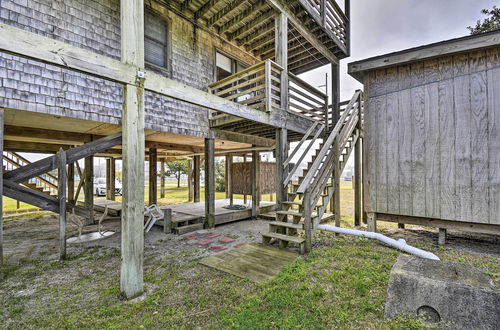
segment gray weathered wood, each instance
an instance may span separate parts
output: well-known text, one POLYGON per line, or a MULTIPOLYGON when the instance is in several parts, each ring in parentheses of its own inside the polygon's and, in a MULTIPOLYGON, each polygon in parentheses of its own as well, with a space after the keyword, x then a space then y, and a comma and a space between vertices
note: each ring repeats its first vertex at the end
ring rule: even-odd
POLYGON ((443 228, 439 228, 438 245, 444 246, 446 243, 447 230, 443 228))
POLYGON ((215 228, 215 153, 214 155, 215 147, 215 140, 211 138, 206 138, 205 141, 205 221, 204 226, 207 228, 215 228))
POLYGON ((398 147, 399 155, 398 164, 399 162, 398 171, 399 201, 399 210, 400 214, 411 215, 413 210, 411 173, 412 171, 412 107, 410 86, 411 82, 410 69, 409 65, 399 67, 398 72, 399 93, 398 94, 398 147))
POLYGON ((94 177, 93 160, 93 156, 85 157, 84 180, 83 188, 84 196, 84 204, 86 209, 89 213, 89 217, 86 220, 86 224, 94 224, 94 215, 93 211, 94 205, 94 190, 93 186, 94 177))
MULTIPOLYGON (((4 257, 3 248, 4 241, 3 234, 3 200, 2 196, 4 195, 4 188, 3 190, 4 182, 3 175, 0 175, 0 268, 1 275, 3 272, 4 257)), ((3 156, 4 146, 4 109, 0 107, 0 152, 3 156)), ((2 164, 2 174, 3 172, 3 162, 2 164)))
POLYGON ((258 151, 253 151, 252 154, 252 218, 256 218, 259 216, 260 206, 259 208, 261 198, 260 193, 260 155, 258 151))
POLYGON ((288 110, 289 95, 288 94, 289 91, 288 74, 288 18, 283 12, 276 14, 275 23, 275 62, 283 68, 285 69, 281 71, 280 84, 280 101, 281 109, 288 110))
POLYGON ((167 234, 171 233, 172 231, 172 209, 170 208, 168 208, 163 210, 164 214, 164 233, 167 234))
POLYGON ((201 162, 200 156, 195 156, 193 157, 194 167, 194 175, 193 173, 194 179, 194 197, 193 202, 197 203, 198 202, 200 201, 200 160, 201 162))
POLYGON ((194 170, 194 162, 192 159, 188 161, 188 171, 187 175, 188 185, 188 201, 193 201, 194 197, 194 183, 193 185, 194 177, 193 178, 194 170))
MULTIPOLYGON (((144 161, 145 157, 144 128, 144 90, 141 85, 125 84, 123 91, 124 96, 122 125, 123 139, 122 161, 123 171, 122 222, 121 254, 122 260, 120 285, 122 294, 130 299, 142 294, 143 289, 144 209, 144 161)), ((121 0, 121 62, 141 68, 144 68, 144 0, 133 1, 121 0)), ((134 84, 136 80, 140 82, 139 78, 134 77, 134 84)))
POLYGON ((399 197, 399 164, 398 160, 399 154, 399 144, 398 137, 400 120, 399 119, 399 102, 397 89, 398 85, 398 75, 397 69, 387 69, 387 77, 390 82, 388 84, 388 93, 386 99, 386 154, 387 158, 385 163, 387 174, 387 207, 388 213, 396 214, 400 214, 399 197))
POLYGON ((286 175, 285 171, 284 162, 287 157, 286 151, 287 137, 287 130, 278 128, 276 131, 276 147, 275 151, 276 167, 276 199, 278 210, 281 210, 282 203, 287 200, 286 192, 286 188, 283 183, 286 175))
POLYGON ((150 148, 149 151, 149 196, 148 201, 149 205, 156 204, 157 204, 157 153, 157 149, 155 148, 150 148))
MULTIPOLYGON (((165 191, 166 175, 165 164, 166 164, 164 159, 161 159, 160 166, 160 197, 161 199, 165 198, 165 191)), ((193 199, 189 199, 190 201, 193 199)))
POLYGON ((227 184, 227 196, 230 200, 230 205, 233 205, 233 186, 232 188, 233 183, 232 170, 233 160, 233 156, 234 155, 230 154, 226 156, 227 158, 227 174, 226 178, 227 184))
POLYGON ((68 164, 67 177, 67 195, 68 203, 71 204, 75 205, 76 202, 75 197, 75 163, 70 163, 68 164))
POLYGON ((367 230, 371 232, 376 232, 377 230, 377 214, 372 212, 368 212, 370 213, 367 213, 367 230))
POLYGON ((66 182, 67 178, 66 167, 66 152, 61 148, 57 155, 59 164, 58 169, 58 188, 59 220, 59 260, 63 260, 66 259, 66 224, 67 220, 66 205, 66 182))
POLYGON ((500 93, 498 81, 500 81, 500 68, 488 70, 488 136, 489 171, 488 180, 490 186, 489 191, 489 223, 491 224, 500 225, 500 143, 497 142, 500 141, 500 93))

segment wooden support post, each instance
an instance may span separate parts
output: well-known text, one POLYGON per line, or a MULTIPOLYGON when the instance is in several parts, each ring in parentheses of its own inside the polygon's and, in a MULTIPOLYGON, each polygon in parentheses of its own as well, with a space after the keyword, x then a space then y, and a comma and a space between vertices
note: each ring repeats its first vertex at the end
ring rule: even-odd
POLYGON ((88 211, 89 216, 86 220, 86 224, 94 224, 94 197, 93 182, 94 178, 93 163, 93 156, 85 157, 84 180, 84 184, 83 188, 84 194, 84 203, 85 207, 88 211))
POLYGON ((167 234, 171 233, 172 231, 172 209, 169 208, 164 210, 164 233, 167 234))
MULTIPOLYGON (((3 176, 4 175, 0 175, 0 268, 0 280, 3 276, 3 267, 4 263, 3 256, 3 197, 3 176)), ((0 107, 0 152, 3 157, 4 145, 4 109, 0 107)), ((1 169, 3 174, 3 159, 1 169)))
POLYGON ((188 201, 191 202, 193 201, 194 197, 194 162, 193 160, 189 160, 188 165, 188 201))
POLYGON ((288 17, 282 12, 278 12, 275 18, 275 59, 277 64, 284 68, 284 71, 281 72, 280 85, 280 101, 281 109, 288 110, 288 65, 288 17))
POLYGON ((63 260, 66 259, 66 199, 66 182, 67 178, 66 173, 66 155, 65 151, 61 148, 57 154, 58 158, 58 192, 59 214, 59 260, 63 260))
POLYGON ((160 197, 161 199, 165 198, 165 191, 166 175, 166 171, 165 167, 166 163, 164 159, 161 159, 160 166, 160 197))
POLYGON ((282 210, 283 202, 287 200, 287 193, 286 188, 284 184, 285 179, 288 174, 287 170, 285 174, 285 168, 283 165, 287 157, 287 129, 276 128, 276 146, 275 150, 276 168, 276 202, 278 210, 282 210))
POLYGON ((109 170, 110 182, 110 200, 116 200, 116 190, 115 192, 116 186, 115 184, 116 180, 116 162, 115 158, 110 158, 110 166, 109 170))
POLYGON ((260 153, 254 149, 252 152, 252 218, 258 218, 260 211, 260 153))
POLYGON ((447 229, 441 228, 439 228, 438 245, 443 246, 446 244, 447 229))
POLYGON ((215 228, 215 153, 215 139, 211 138, 205 138, 205 204, 205 219, 204 228, 215 228))
MULTIPOLYGON (((143 290, 144 209, 144 170, 145 148, 144 123, 144 78, 138 73, 136 79, 136 84, 125 84, 123 93, 124 97, 122 127, 123 190, 122 206, 121 273, 121 292, 126 298, 130 299, 142 294, 143 290)), ((138 66, 140 68, 144 68, 144 0, 133 1, 121 0, 121 59, 124 63, 138 66)))
MULTIPOLYGON (((247 201, 247 197, 244 193, 243 198, 244 203, 246 206, 247 201)), ((243 158, 243 162, 246 163, 247 159, 246 155, 244 155, 243 158)))
POLYGON ((313 231, 311 200, 311 192, 308 187, 304 193, 303 206, 303 213, 305 216, 304 220, 305 242, 305 252, 309 253, 312 249, 312 229, 313 231))
POLYGON ((107 200, 111 200, 111 177, 110 172, 111 164, 111 160, 110 158, 106 158, 106 198, 107 200))
POLYGON ((361 181, 362 183, 361 156, 361 137, 358 137, 355 145, 354 154, 354 196, 355 200, 354 207, 354 226, 360 226, 362 221, 362 196, 361 192, 362 186, 361 181))
POLYGON ((149 205, 156 204, 157 204, 157 149, 155 148, 150 148, 149 151, 149 194, 148 203, 149 205))
POLYGON ((340 69, 338 63, 331 63, 331 67, 332 73, 331 73, 332 103, 332 130, 340 118, 340 69))
POLYGON ((226 173, 227 173, 226 179, 227 185, 228 195, 230 200, 230 204, 232 207, 234 200, 233 195, 232 182, 233 178, 232 177, 232 169, 233 159, 233 155, 229 154, 228 156, 227 154, 227 169, 226 173))
POLYGON ((401 229, 405 229, 405 224, 403 223, 398 223, 398 228, 401 229))
POLYGON ((68 164, 67 175, 67 195, 68 203, 72 205, 76 205, 75 194, 75 163, 70 163, 68 164))
POLYGON ((195 156, 193 160, 194 164, 194 200, 193 200, 195 203, 200 202, 200 160, 201 160, 199 155, 195 156))
POLYGON ((376 220, 377 222, 377 217, 376 213, 370 213, 372 212, 368 213, 367 214, 367 222, 368 226, 367 230, 371 232, 375 232, 377 231, 376 220))
POLYGON ((340 155, 338 138, 335 139, 333 146, 333 150, 335 159, 334 170, 333 177, 334 175, 334 208, 335 226, 340 227, 341 222, 340 199, 340 175, 341 177, 339 159, 340 155))

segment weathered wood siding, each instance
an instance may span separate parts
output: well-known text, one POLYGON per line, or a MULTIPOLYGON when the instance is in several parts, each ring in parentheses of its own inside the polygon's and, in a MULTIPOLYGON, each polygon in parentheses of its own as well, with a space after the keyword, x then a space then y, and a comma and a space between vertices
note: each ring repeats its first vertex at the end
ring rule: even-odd
POLYGON ((500 47, 412 63, 390 68, 371 71, 365 77, 365 88, 367 95, 365 130, 365 151, 367 212, 373 212, 500 225, 500 47))
MULTIPOLYGON (((233 194, 239 194, 252 195, 252 170, 253 166, 252 162, 238 162, 232 164, 231 171, 232 179, 231 181, 232 187, 231 187, 233 194)), ((270 194, 276 192, 276 163, 272 162, 260 162, 260 194, 270 194)))
MULTIPOLYGON (((123 95, 121 85, 84 74, 0 52, 0 107, 39 112, 116 124, 121 123, 123 95)), ((1 0, 0 5, 0 22, 23 29, 116 59, 120 59, 120 0, 54 0, 50 1, 34 0, 1 0)), ((191 22, 156 4, 151 3, 155 12, 168 20, 170 29, 171 51, 170 68, 162 71, 148 66, 147 69, 167 76, 199 89, 206 90, 208 84, 214 81, 215 51, 216 47, 248 64, 254 64, 255 60, 250 54, 195 26, 191 22)), ((174 133, 210 137, 207 110, 187 104, 150 92, 146 92, 146 128, 174 133)))

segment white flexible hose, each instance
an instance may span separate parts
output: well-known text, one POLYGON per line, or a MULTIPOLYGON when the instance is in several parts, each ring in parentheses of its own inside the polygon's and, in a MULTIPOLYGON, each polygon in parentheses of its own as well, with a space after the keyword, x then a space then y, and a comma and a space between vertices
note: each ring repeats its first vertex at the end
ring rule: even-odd
POLYGON ((329 225, 318 225, 317 229, 342 234, 353 235, 368 238, 376 239, 390 246, 411 254, 418 256, 422 258, 434 260, 441 260, 436 255, 430 252, 408 245, 404 239, 395 240, 379 233, 343 228, 333 226, 329 225))

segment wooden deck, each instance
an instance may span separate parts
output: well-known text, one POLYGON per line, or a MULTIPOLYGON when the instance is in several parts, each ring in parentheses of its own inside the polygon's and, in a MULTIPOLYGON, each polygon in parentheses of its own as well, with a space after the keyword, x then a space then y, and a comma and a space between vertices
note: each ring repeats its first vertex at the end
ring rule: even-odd
MULTIPOLYGON (((246 204, 246 209, 242 210, 230 210, 223 207, 229 205, 229 200, 227 199, 215 201, 215 211, 216 225, 244 219, 251 217, 251 203, 246 204)), ((189 216, 205 218, 205 202, 199 202, 197 203, 178 204, 162 206, 159 208, 164 209, 168 208, 172 209, 172 218, 175 222, 175 218, 189 216)), ((105 207, 108 206, 108 215, 113 216, 121 216, 121 202, 103 199, 96 199, 94 202, 94 210, 100 212, 104 212, 105 207)), ((275 202, 260 201, 260 212, 261 214, 270 212, 275 210, 276 206, 275 202)), ((234 205, 245 205, 242 200, 234 199, 234 205)))
POLYGON ((283 267, 291 263, 297 259, 298 254, 287 250, 283 250, 272 246, 253 243, 254 244, 246 244, 237 248, 203 259, 199 262, 206 266, 243 278, 249 279, 255 282, 262 282, 270 280, 277 276, 283 267))

